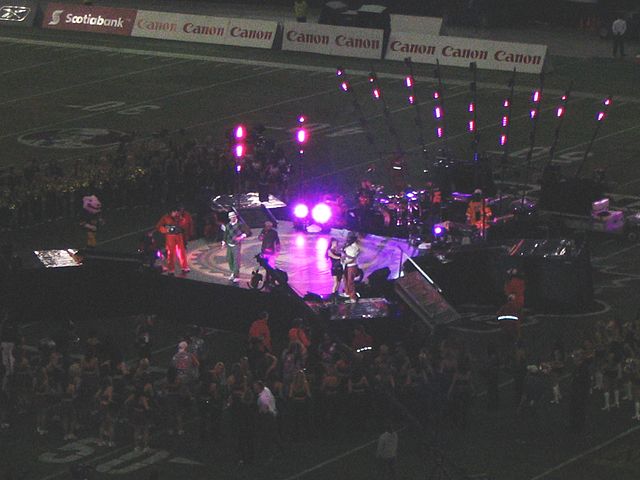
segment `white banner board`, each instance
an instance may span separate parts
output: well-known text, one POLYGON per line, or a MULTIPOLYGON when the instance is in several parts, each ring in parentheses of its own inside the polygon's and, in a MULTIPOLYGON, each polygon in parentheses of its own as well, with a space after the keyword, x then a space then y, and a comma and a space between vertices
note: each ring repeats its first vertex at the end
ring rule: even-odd
POLYGON ((511 71, 515 68, 517 72, 528 73, 540 73, 545 60, 547 46, 543 45, 493 41, 465 38, 423 35, 414 33, 405 33, 391 32, 385 58, 389 60, 397 60, 401 61, 408 57, 417 63, 424 63, 435 64, 437 59, 441 65, 467 67, 470 62, 476 62, 478 67, 483 69, 511 71))
POLYGON ((413 16, 406 15, 390 14, 390 24, 391 32, 395 32, 418 33, 428 35, 439 35, 442 25, 443 19, 439 17, 413 16))
POLYGON ((257 20, 207 16, 166 12, 147 11, 141 10, 137 13, 132 32, 132 36, 170 40, 261 48, 272 48, 278 26, 277 22, 257 20))
POLYGON ((290 22, 284 23, 282 50, 341 56, 376 59, 380 59, 382 54, 383 36, 383 30, 381 30, 315 24, 290 22))

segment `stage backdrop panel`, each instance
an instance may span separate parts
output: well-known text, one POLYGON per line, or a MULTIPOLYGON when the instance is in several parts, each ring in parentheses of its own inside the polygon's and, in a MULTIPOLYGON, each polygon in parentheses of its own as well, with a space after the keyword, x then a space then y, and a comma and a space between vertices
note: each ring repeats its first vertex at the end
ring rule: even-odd
POLYGON ((382 54, 383 40, 383 31, 374 29, 348 27, 292 22, 284 22, 282 50, 315 53, 320 54, 363 58, 380 59, 382 54))
POLYGON ((472 62, 476 62, 478 68, 493 70, 503 70, 510 71, 515 68, 517 72, 526 73, 541 73, 544 63, 547 49, 547 45, 528 44, 482 40, 470 38, 425 35, 417 33, 396 32, 392 31, 390 35, 385 58, 389 60, 396 60, 403 61, 409 56, 413 62, 435 64, 437 60, 442 65, 450 66, 467 67, 472 62))

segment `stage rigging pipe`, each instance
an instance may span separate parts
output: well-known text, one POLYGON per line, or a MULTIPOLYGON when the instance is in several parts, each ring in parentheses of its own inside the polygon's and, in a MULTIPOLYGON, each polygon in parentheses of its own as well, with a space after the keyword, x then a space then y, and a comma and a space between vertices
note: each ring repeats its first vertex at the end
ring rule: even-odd
POLYGON ((530 111, 530 115, 532 122, 532 126, 530 134, 530 144, 526 159, 522 187, 521 206, 524 207, 525 200, 528 182, 529 182, 529 174, 535 143, 539 117, 541 104, 544 88, 544 70, 540 75, 540 87, 532 93, 532 99, 533 107, 530 111))
POLYGON ((387 127, 395 142, 396 155, 401 158, 404 154, 399 136, 394 124, 385 96, 379 84, 377 75, 372 65, 368 78, 368 80, 372 87, 372 97, 376 100, 380 101, 383 107, 383 114, 387 127))
POLYGON ((596 138, 599 133, 602 123, 606 119, 610 105, 612 104, 612 97, 608 95, 603 101, 603 107, 596 116, 596 126, 593 133, 587 148, 585 151, 583 158, 575 173, 574 178, 578 178, 585 164, 594 142, 596 138))
POLYGON ((551 165, 553 162, 556 150, 560 135, 561 129, 563 125, 565 116, 566 116, 567 107, 570 97, 570 95, 574 81, 572 79, 569 86, 561 98, 561 101, 556 110, 556 116, 558 120, 554 134, 554 138, 549 152, 549 159, 547 163, 547 166, 551 165))
POLYGON ((502 192, 502 183, 504 180, 505 168, 508 163, 510 149, 509 134, 510 136, 512 107, 514 95, 516 72, 515 67, 508 82, 509 92, 508 97, 503 102, 503 107, 504 111, 501 120, 501 131, 499 139, 499 143, 503 148, 503 153, 500 162, 500 175, 499 202, 500 208, 502 211, 502 201, 503 197, 502 192))
POLYGON ((479 143, 480 139, 479 135, 479 131, 477 127, 477 62, 470 62, 469 66, 472 76, 472 80, 470 84, 470 101, 468 105, 468 112, 470 116, 468 123, 468 130, 473 135, 471 145, 473 154, 474 168, 474 182, 477 189, 479 182, 479 143))
POLYGON ((427 149, 424 136, 423 129, 424 124, 419 104, 415 86, 415 79, 412 60, 410 56, 404 59, 405 66, 408 68, 408 74, 405 78, 405 85, 409 90, 408 102, 415 107, 415 118, 414 122, 418 135, 417 140, 421 148, 424 160, 427 161, 428 159, 427 149))
POLYGON ((434 72, 437 82, 437 88, 433 95, 434 99, 434 115, 436 119, 436 134, 438 138, 443 138, 446 149, 448 150, 448 134, 446 126, 445 115, 444 90, 444 84, 441 77, 439 60, 436 58, 436 67, 434 72))

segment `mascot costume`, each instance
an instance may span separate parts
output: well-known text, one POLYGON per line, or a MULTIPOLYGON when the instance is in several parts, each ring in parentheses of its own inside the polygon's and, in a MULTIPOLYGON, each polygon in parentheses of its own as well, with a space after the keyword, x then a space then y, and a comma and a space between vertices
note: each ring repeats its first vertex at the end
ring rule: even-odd
POLYGON ((86 248, 95 248, 97 241, 97 233, 100 226, 104 223, 101 216, 102 208, 100 200, 94 195, 92 195, 83 197, 83 206, 81 226, 83 227, 86 233, 86 248))

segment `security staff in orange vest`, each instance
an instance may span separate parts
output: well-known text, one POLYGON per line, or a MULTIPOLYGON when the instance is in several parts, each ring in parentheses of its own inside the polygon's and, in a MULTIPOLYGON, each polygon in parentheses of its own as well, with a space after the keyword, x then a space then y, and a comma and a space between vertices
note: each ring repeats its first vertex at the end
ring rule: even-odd
POLYGON ((480 189, 476 189, 468 205, 466 213, 467 223, 476 227, 481 233, 483 237, 489 225, 492 214, 491 208, 487 206, 482 192, 480 189))

